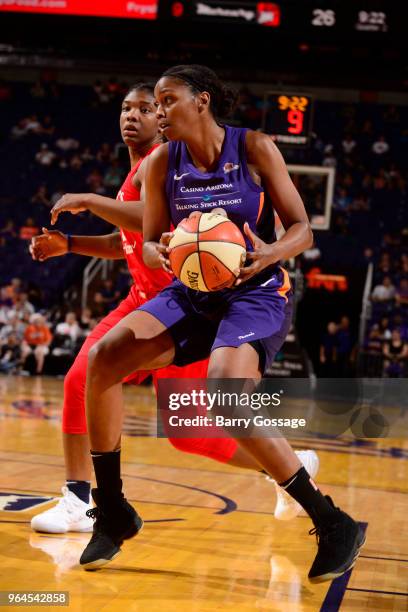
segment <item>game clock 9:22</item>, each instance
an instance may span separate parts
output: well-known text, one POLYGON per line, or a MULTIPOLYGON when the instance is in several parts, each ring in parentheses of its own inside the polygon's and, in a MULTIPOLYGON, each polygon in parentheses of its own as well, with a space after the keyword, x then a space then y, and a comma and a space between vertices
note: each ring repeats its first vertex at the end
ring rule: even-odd
POLYGON ((310 95, 302 94, 295 94, 284 92, 267 92, 265 96, 264 105, 263 127, 264 131, 272 135, 277 143, 288 146, 305 146, 308 144, 310 135, 312 118, 312 99, 310 95))

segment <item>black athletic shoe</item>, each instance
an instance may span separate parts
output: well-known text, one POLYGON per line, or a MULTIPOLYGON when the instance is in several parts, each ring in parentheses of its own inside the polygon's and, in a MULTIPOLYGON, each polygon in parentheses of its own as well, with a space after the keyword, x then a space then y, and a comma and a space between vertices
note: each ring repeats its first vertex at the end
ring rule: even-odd
POLYGON ((114 497, 104 497, 98 489, 93 489, 91 494, 97 507, 86 511, 87 515, 95 520, 91 539, 81 556, 80 563, 86 570, 96 570, 116 558, 121 551, 120 547, 124 540, 134 537, 142 529, 143 521, 134 509, 122 495, 114 497))
POLYGON ((348 515, 339 509, 335 507, 330 497, 326 496, 331 505, 335 508, 337 516, 333 516, 333 522, 326 525, 320 525, 309 531, 310 534, 316 534, 318 546, 318 551, 308 575, 310 582, 314 583, 318 583, 334 579, 340 576, 353 567, 361 548, 365 542, 365 534, 359 525, 348 515))

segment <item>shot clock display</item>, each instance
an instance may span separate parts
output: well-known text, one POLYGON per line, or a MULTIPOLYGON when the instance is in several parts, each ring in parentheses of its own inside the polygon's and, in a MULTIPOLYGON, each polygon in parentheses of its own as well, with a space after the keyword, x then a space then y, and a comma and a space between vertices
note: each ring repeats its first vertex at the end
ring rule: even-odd
POLYGON ((312 120, 312 99, 310 95, 302 94, 295 94, 284 92, 267 92, 265 96, 264 105, 263 128, 265 132, 271 134, 278 143, 283 145, 298 146, 306 146, 309 142, 312 120))

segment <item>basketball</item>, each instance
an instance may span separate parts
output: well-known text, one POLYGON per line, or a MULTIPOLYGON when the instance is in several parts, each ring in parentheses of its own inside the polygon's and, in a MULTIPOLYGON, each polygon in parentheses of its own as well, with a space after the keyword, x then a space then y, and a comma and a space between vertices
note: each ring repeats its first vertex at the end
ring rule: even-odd
POLYGON ((177 227, 169 244, 171 251, 169 257, 172 269, 177 278, 189 288, 204 292, 217 291, 232 286, 237 276, 235 271, 243 265, 246 257, 246 247, 244 238, 238 227, 224 215, 217 213, 203 213, 197 212, 192 217, 182 220, 177 227))

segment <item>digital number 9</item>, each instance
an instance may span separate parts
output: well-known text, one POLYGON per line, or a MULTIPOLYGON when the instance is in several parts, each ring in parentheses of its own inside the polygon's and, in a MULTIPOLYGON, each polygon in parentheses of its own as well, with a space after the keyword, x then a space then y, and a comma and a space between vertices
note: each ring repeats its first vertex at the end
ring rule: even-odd
POLYGON ((287 115, 288 122, 292 125, 288 128, 288 132, 294 134, 298 134, 302 132, 303 128, 303 119, 304 115, 303 112, 296 110, 290 110, 287 115))

